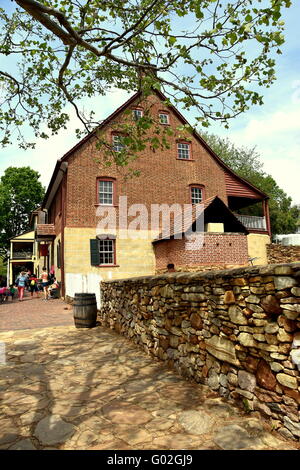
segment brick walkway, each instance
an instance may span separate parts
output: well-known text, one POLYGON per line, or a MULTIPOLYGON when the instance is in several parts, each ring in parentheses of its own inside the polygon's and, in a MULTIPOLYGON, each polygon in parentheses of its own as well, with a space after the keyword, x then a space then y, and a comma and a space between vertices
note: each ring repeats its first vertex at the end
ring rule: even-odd
POLYGON ((11 300, 0 304, 0 331, 17 330, 42 328, 55 326, 74 325, 72 310, 70 308, 66 303, 59 299, 53 299, 46 302, 42 300, 42 296, 39 298, 31 298, 29 293, 26 291, 24 299, 21 303, 16 298, 12 303, 11 300))

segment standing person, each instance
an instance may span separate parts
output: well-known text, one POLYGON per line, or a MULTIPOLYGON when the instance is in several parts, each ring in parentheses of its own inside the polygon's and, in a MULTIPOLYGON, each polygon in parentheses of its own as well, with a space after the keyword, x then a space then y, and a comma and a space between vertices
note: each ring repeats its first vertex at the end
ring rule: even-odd
POLYGON ((19 301, 21 301, 23 300, 24 292, 27 282, 28 277, 24 271, 23 270, 17 278, 15 283, 18 288, 19 301))
POLYGON ((31 299, 33 296, 33 292, 37 293, 36 294, 36 297, 39 297, 38 292, 37 281, 37 277, 33 274, 32 273, 29 277, 29 287, 31 295, 31 299))
POLYGON ((47 301, 49 296, 48 291, 49 284, 49 280, 50 280, 48 272, 46 267, 43 267, 43 271, 41 275, 43 291, 44 291, 44 298, 43 300, 47 301))
POLYGON ((13 301, 16 290, 13 284, 12 284, 9 286, 9 290, 8 297, 10 296, 12 301, 13 301))

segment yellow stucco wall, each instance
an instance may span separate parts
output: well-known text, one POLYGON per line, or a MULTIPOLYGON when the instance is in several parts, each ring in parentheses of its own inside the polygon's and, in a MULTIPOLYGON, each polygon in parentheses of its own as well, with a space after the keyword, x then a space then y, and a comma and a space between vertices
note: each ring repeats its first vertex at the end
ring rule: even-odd
POLYGON ((224 231, 224 224, 222 223, 207 223, 209 224, 205 224, 205 232, 223 233, 224 231))
POLYGON ((270 239, 269 235, 263 234, 257 234, 251 233, 247 236, 248 246, 248 253, 250 258, 256 257, 257 259, 253 261, 253 265, 261 265, 268 264, 267 255, 266 245, 270 243, 270 239))
POLYGON ((151 243, 156 233, 151 235, 146 239, 132 239, 129 232, 127 238, 121 238, 125 236, 124 232, 118 232, 116 238, 116 259, 117 267, 96 267, 91 265, 90 258, 90 239, 96 239, 95 228, 71 228, 65 227, 65 246, 64 255, 65 269, 65 273, 81 274, 83 275, 92 273, 100 275, 103 280, 112 279, 118 279, 128 277, 132 277, 155 274, 155 258, 153 248, 151 243))

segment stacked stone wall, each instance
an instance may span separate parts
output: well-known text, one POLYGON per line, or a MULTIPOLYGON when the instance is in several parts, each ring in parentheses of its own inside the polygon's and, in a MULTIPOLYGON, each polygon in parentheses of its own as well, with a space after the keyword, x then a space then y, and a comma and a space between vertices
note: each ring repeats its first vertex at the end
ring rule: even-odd
POLYGON ((162 360, 183 375, 197 382, 206 384, 225 398, 236 401, 248 411, 259 411, 271 420, 274 428, 287 438, 300 439, 299 413, 300 399, 300 263, 297 264, 260 266, 202 273, 176 273, 106 282, 101 283, 102 306, 99 317, 101 323, 128 337, 150 354, 162 360))
POLYGON ((300 262, 300 245, 288 245, 272 244, 268 244, 267 247, 267 251, 268 263, 272 264, 277 263, 285 263, 300 262))

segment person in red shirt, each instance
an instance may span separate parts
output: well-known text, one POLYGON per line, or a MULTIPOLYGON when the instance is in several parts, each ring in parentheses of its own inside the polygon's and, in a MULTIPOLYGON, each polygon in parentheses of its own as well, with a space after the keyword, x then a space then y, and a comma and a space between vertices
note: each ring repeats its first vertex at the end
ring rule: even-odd
POLYGON ((39 297, 39 292, 37 284, 37 278, 34 273, 29 276, 29 287, 31 295, 31 299, 33 296, 34 291, 36 293, 36 297, 39 297))

